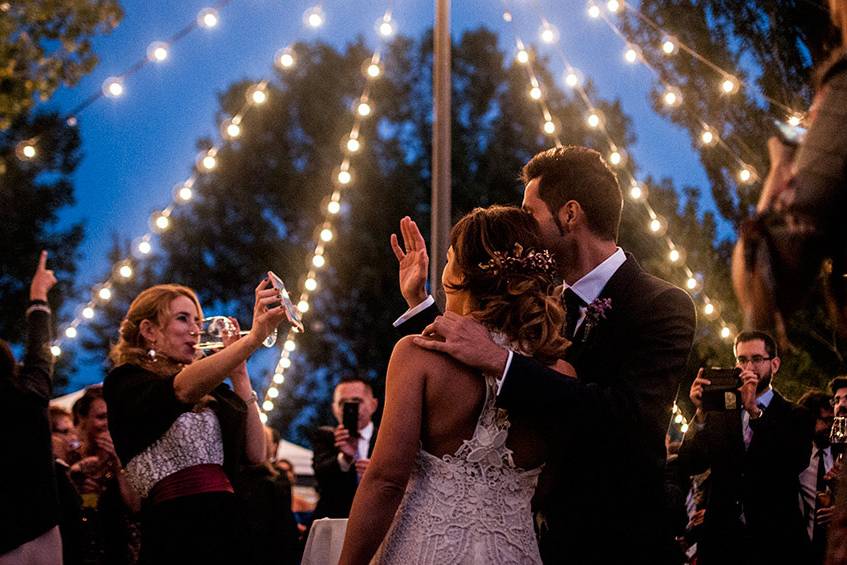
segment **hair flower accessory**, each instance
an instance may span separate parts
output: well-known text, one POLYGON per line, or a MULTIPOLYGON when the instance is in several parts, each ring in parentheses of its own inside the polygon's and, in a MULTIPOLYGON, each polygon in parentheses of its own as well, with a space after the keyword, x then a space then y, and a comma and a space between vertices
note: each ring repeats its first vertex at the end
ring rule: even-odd
POLYGON ((612 298, 597 298, 587 306, 584 322, 584 331, 582 335, 582 341, 586 340, 594 327, 596 327, 600 320, 606 319, 608 313, 612 308, 612 298))
POLYGON ((507 275, 511 273, 540 273, 553 277, 557 275, 556 263, 549 251, 545 249, 539 251, 531 249, 525 251, 522 245, 515 243, 512 252, 506 253, 495 251, 490 260, 478 265, 481 270, 494 276, 507 275))

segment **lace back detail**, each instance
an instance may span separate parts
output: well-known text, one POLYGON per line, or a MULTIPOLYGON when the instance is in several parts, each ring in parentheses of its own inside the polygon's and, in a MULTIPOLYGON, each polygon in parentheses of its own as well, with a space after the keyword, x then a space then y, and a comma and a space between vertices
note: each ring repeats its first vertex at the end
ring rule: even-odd
POLYGON ((407 565, 411 564, 478 565, 494 563, 537 565, 541 563, 534 532, 530 504, 541 469, 524 470, 515 466, 512 452, 506 445, 510 424, 507 412, 496 407, 496 379, 486 376, 486 397, 472 437, 464 441, 454 454, 438 458, 420 449, 402 501, 389 531, 372 563, 407 565))

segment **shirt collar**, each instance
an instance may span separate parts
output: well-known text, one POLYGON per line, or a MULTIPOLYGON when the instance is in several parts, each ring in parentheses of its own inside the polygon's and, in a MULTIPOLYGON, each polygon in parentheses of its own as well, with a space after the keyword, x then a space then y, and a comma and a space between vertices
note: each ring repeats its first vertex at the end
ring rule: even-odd
POLYGON ((756 400, 757 404, 764 406, 766 408, 768 407, 774 395, 774 391, 772 386, 768 386, 765 392, 760 395, 756 400))
POLYGON ((372 420, 368 425, 363 428, 359 430, 360 439, 362 439, 369 442, 372 436, 374 427, 372 420))
POLYGON ((571 288, 574 293, 588 305, 595 301, 599 296, 603 289, 612 277, 626 260, 626 255, 620 247, 617 247, 615 252, 572 285, 564 284, 564 289, 571 288))

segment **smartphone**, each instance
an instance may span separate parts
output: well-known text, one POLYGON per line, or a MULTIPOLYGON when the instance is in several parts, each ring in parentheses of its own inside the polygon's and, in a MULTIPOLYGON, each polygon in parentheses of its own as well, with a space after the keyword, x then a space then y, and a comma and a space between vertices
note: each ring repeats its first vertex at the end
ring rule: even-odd
POLYGON ((292 302, 284 284, 281 278, 271 271, 268 271, 268 277, 273 287, 280 292, 281 303, 285 308, 287 317, 289 322, 296 333, 300 333, 304 331, 304 326, 299 312, 292 302))
POLYGON ((741 408, 739 387, 741 386, 741 369, 737 367, 727 368, 712 367, 703 369, 703 378, 709 380, 711 384, 703 385, 702 404, 704 411, 720 411, 735 410, 741 408))
POLYGON ((799 125, 793 126, 780 120, 775 119, 773 122, 776 129, 775 133, 782 143, 789 146, 795 147, 801 144, 805 138, 807 131, 807 129, 799 125))
POLYGON ((342 424, 348 431, 352 437, 359 437, 358 427, 359 413, 359 402, 344 402, 342 408, 342 424))

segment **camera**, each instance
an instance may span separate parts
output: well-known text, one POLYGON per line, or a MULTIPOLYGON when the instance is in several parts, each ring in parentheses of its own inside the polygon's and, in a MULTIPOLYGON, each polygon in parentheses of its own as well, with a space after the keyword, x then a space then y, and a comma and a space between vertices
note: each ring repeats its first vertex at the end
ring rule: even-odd
POLYGON ((741 385, 741 369, 737 367, 729 368, 712 367, 704 369, 702 378, 709 380, 711 384, 703 385, 702 400, 702 407, 704 411, 723 411, 740 409, 741 405, 739 389, 741 385))

